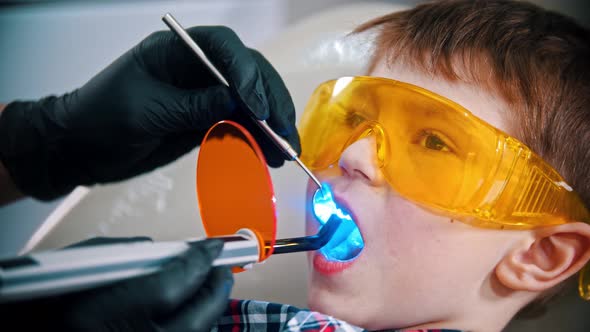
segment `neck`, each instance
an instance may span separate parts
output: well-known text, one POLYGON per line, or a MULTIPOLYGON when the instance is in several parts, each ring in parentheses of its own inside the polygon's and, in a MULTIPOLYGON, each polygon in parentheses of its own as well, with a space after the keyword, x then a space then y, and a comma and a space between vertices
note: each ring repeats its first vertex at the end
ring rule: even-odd
POLYGON ((457 315, 440 320, 410 327, 407 329, 452 329, 464 331, 481 332, 498 332, 503 330, 517 313, 528 303, 534 298, 535 294, 527 292, 523 292, 509 291, 505 289, 498 289, 496 284, 495 286, 483 287, 477 297, 471 302, 467 301, 462 307, 457 315))

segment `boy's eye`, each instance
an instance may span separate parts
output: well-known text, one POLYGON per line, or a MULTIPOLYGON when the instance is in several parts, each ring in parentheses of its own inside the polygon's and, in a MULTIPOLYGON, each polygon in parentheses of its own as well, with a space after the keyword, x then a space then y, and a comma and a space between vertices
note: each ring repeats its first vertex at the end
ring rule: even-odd
POLYGON ((434 133, 428 131, 424 131, 421 135, 420 141, 419 143, 423 146, 429 149, 437 151, 446 152, 452 152, 450 146, 438 135, 434 133))
POLYGON ((346 117, 346 124, 351 128, 356 128, 357 126, 365 121, 365 118, 353 111, 352 111, 348 113, 346 117))
POLYGON ((338 105, 339 106, 338 110, 341 115, 343 123, 349 128, 355 128, 366 120, 355 108, 349 105, 348 106, 338 105))

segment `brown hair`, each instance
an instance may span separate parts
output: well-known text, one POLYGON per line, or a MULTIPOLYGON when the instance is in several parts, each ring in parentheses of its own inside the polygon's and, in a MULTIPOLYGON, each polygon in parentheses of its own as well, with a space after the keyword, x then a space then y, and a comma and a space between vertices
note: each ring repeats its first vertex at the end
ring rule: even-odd
POLYGON ((485 88, 493 89, 508 102, 511 108, 510 117, 515 128, 508 128, 521 140, 553 166, 579 194, 586 206, 590 207, 590 117, 590 32, 565 16, 544 9, 530 3, 498 0, 451 0, 431 2, 419 5, 412 9, 393 13, 374 19, 357 27, 354 33, 375 29, 377 33, 374 52, 369 65, 370 72, 380 60, 400 62, 452 81, 458 80, 475 83, 485 88))
MULTIPOLYGON (((590 32, 565 16, 544 9, 530 3, 498 0, 451 0, 426 3, 409 10, 392 13, 372 20, 357 27, 353 33, 376 29, 375 49, 369 64, 370 73, 379 61, 384 60, 388 63, 399 62, 430 74, 438 75, 448 80, 470 82, 497 92, 510 106, 509 121, 514 127, 508 129, 553 166, 578 193, 590 209, 590 32)), ((537 307, 560 290, 558 286, 542 295, 533 307, 537 307)))

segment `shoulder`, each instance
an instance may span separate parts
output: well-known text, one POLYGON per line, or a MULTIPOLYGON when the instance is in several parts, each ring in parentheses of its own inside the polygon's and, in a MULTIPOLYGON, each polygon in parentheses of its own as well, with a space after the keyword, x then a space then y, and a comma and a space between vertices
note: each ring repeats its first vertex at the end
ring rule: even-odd
POLYGON ((365 330, 336 319, 327 315, 305 309, 301 309, 291 305, 252 300, 239 300, 233 299, 228 302, 228 306, 223 314, 212 328, 210 332, 230 332, 245 331, 254 332, 258 331, 273 332, 305 332, 311 332, 315 331, 330 332, 342 331, 351 332, 360 332, 365 330))
MULTIPOLYGON (((368 332, 367 330, 350 324, 346 322, 324 314, 306 309, 302 309, 291 305, 252 300, 243 300, 231 299, 228 303, 227 307, 223 314, 211 329, 211 332, 237 332, 242 331, 255 332, 259 331, 264 332, 368 332)), ((388 330, 392 332, 462 332, 457 330, 439 329, 432 330, 388 330)))

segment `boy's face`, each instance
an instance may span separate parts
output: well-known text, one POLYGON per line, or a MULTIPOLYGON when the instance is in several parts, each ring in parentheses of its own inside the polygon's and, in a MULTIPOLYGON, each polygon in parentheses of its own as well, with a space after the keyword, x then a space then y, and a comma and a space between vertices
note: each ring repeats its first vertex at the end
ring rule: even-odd
MULTIPOLYGON (((473 313, 478 309, 476 300, 492 288, 494 267, 514 241, 519 241, 519 232, 489 230, 473 227, 426 210, 400 196, 388 185, 375 161, 375 147, 373 139, 369 137, 356 142, 347 148, 340 157, 338 168, 317 172, 318 177, 331 185, 336 200, 350 210, 362 234, 365 246, 359 257, 351 263, 336 263, 328 261, 318 252, 309 253, 310 272, 308 303, 311 309, 325 313, 369 329, 394 328, 449 321, 463 316, 467 307, 473 313)), ((498 98, 486 91, 465 83, 451 83, 437 77, 432 77, 401 65, 386 66, 381 62, 370 76, 389 78, 417 85, 453 100, 492 125, 509 133, 504 114, 509 111, 507 106, 498 98)), ((309 208, 306 220, 308 234, 315 234, 319 226, 309 208)), ((316 188, 310 182, 307 195, 309 203, 316 188)))

